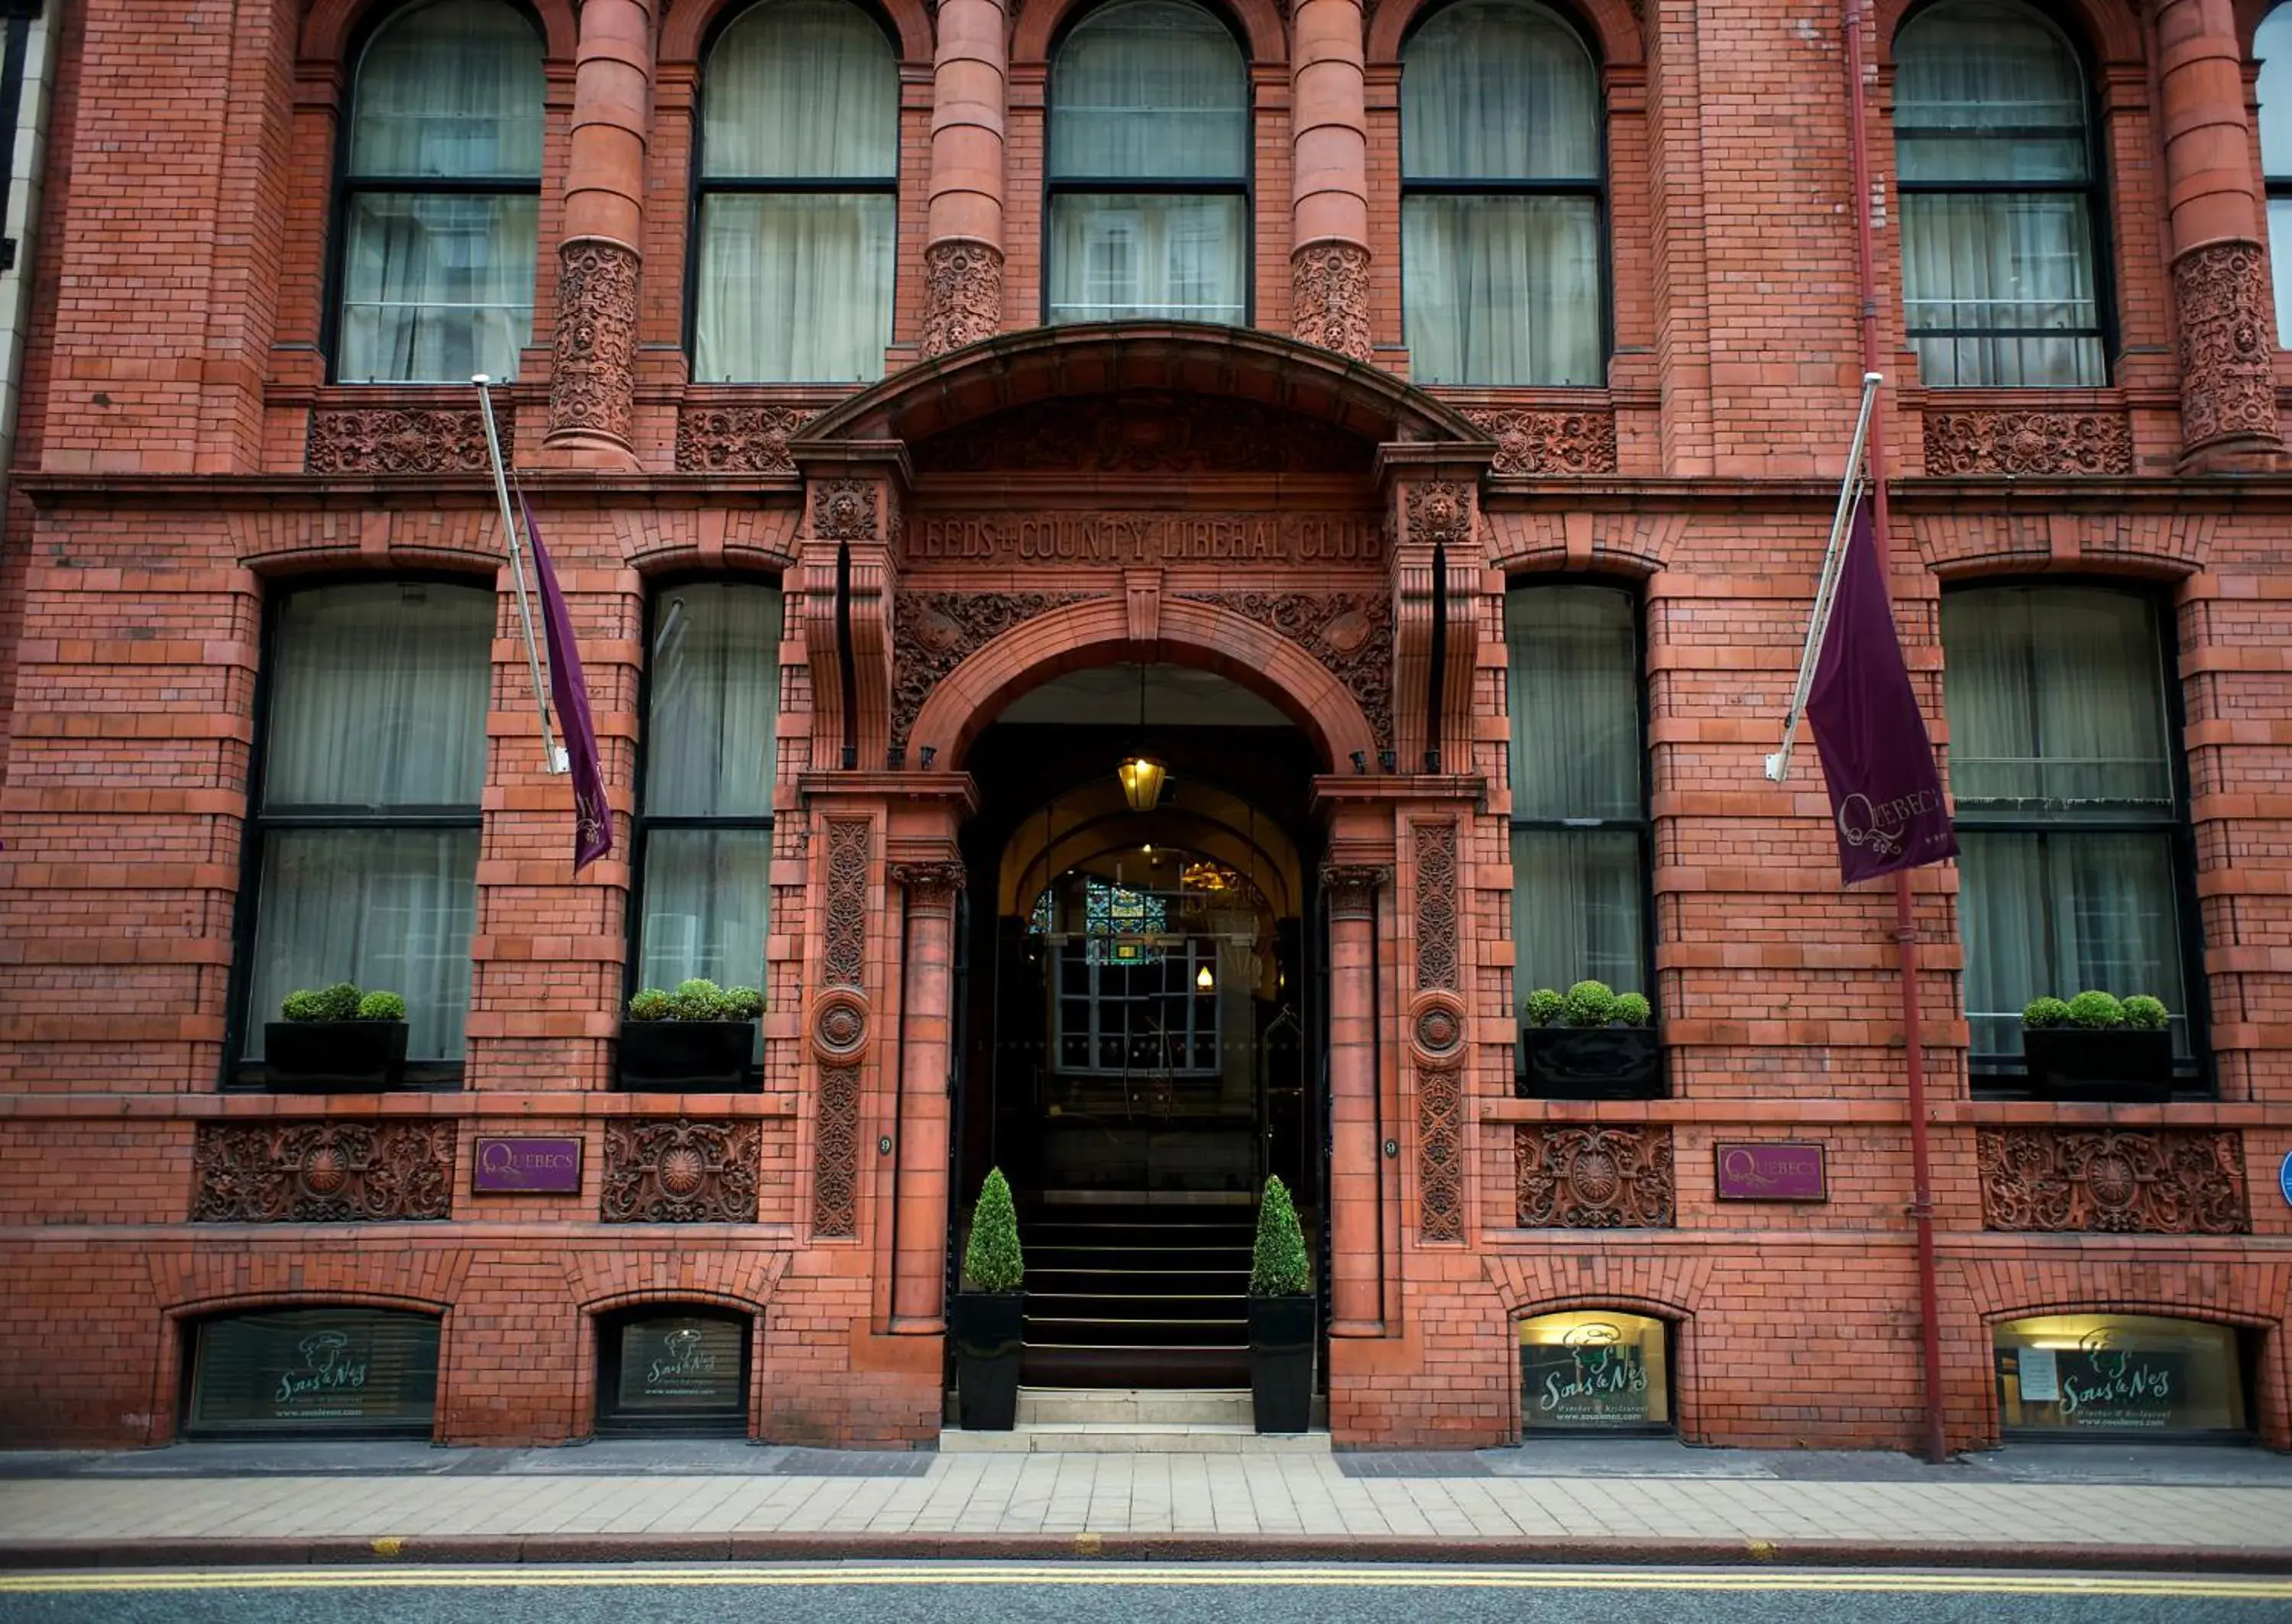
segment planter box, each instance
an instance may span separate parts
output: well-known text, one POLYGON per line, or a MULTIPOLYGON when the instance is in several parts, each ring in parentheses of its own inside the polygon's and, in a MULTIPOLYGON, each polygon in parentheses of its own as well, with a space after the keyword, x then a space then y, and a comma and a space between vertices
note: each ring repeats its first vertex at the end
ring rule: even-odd
POLYGON ((618 1087, 625 1091, 749 1091, 755 1086, 752 1065, 756 1039, 755 1021, 622 1021, 617 1054, 618 1087))
POLYGON ((1252 1399, 1256 1432, 1263 1434, 1304 1433, 1310 1426, 1316 1323, 1314 1297, 1309 1294, 1248 1298, 1252 1399))
POLYGON ((995 1293, 960 1291, 954 1296, 950 1327, 956 1348, 958 1425, 965 1431, 1011 1430, 1014 1427, 1022 1347, 1025 1295, 1022 1291, 995 1293))
POLYGON ((1523 1027, 1521 1033, 1524 1071, 1519 1080, 1521 1097, 1567 1099, 1650 1099, 1662 1097, 1663 1084, 1660 1038, 1656 1027, 1523 1027))
POLYGON ((2023 1029, 2023 1048, 2030 1089, 2038 1097, 2070 1102, 2156 1103, 2169 1098, 2175 1085, 2171 1034, 2168 1030, 2053 1028, 2023 1029))
POLYGON ((341 1021, 267 1022, 264 1028, 264 1074, 266 1086, 273 1091, 370 1091, 394 1088, 402 1079, 409 1029, 406 1021, 355 1020, 341 1021))

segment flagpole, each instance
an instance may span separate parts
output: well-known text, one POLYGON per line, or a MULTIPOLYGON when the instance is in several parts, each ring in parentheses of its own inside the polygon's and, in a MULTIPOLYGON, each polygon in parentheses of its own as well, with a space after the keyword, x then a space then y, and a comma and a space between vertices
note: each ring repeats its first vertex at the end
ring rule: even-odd
POLYGON ((472 375, 472 386, 477 390, 508 553, 533 691, 535 695, 547 770, 553 776, 569 772, 568 754, 554 743, 548 696, 536 641, 522 563, 518 527, 511 503, 496 425, 491 404, 488 376, 482 374, 472 375))
POLYGON ((1843 555, 1841 543, 1861 489, 1865 446, 1871 430, 1876 389, 1882 381, 1881 374, 1872 370, 1864 374, 1862 395, 1828 543, 1819 579, 1813 607, 1798 675, 1786 717, 1780 748, 1765 760, 1765 776, 1779 784, 1788 779, 1796 730, 1804 712, 1836 591, 1843 555))

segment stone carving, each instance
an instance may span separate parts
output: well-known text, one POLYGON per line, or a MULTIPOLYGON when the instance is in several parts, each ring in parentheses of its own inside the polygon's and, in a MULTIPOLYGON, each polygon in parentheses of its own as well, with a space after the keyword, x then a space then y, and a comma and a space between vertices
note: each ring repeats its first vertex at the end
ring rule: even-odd
POLYGON ((1003 592, 900 592, 895 603, 891 742, 894 748, 904 747, 918 714, 932 691, 963 660, 1005 631, 1052 610, 1091 596, 1085 593, 1003 592))
POLYGON ((858 1066, 827 1065, 819 1072, 813 1200, 813 1230, 821 1236, 851 1237, 857 1234, 858 1131, 860 1100, 860 1075, 858 1066))
POLYGON ((1298 339, 1367 364, 1373 358, 1368 303, 1370 253, 1366 247, 1348 242, 1325 241, 1303 245, 1293 253, 1293 332, 1298 339))
POLYGON ((2241 1133, 2232 1130, 2081 1130, 2042 1128, 1979 1129, 1976 1145, 1986 1229, 1998 1231, 2231 1234, 2249 1232, 2241 1133))
MULTIPOLYGON (((472 409, 404 407, 367 409, 314 408, 311 413, 305 457, 307 472, 335 474, 432 474, 490 471, 490 462, 481 413, 472 409)), ((502 412, 496 418, 504 461, 514 463, 514 412, 502 412)))
POLYGON ((1667 1127, 1570 1127, 1522 1125, 1515 1129, 1515 1218, 1520 1227, 1671 1227, 1675 1222, 1675 1177, 1671 1130, 1667 1127))
POLYGON ((1136 473, 1228 472, 1367 473, 1374 454, 1373 442, 1315 420, 1303 418, 1248 400, 1161 391, 1133 391, 1037 402, 1005 411, 912 445, 909 451, 918 472, 963 472, 988 470, 1136 473))
POLYGON ((1421 1069, 1417 1072, 1419 1239, 1429 1242, 1457 1242, 1464 1239, 1464 1168, 1463 1096, 1461 1074, 1457 1069, 1421 1069))
POLYGON ((197 1129, 194 1154, 195 1191, 190 1221, 220 1223, 441 1221, 449 1218, 456 1131, 453 1122, 374 1122, 328 1121, 249 1124, 202 1123, 197 1129))
POLYGON ((762 1129, 754 1122, 680 1119, 609 1121, 604 1128, 605 1167, 600 1209, 601 1220, 609 1223, 751 1223, 756 1219, 762 1129))
POLYGON ((2123 414, 1981 409, 1926 412, 1924 417, 1925 466, 1930 476, 1997 474, 2026 475, 2130 474, 2133 470, 2133 448, 2129 421, 2123 414))
POLYGON ((634 353, 638 309, 640 259, 634 248, 607 239, 586 237, 568 240, 561 246, 551 394, 552 432, 585 431, 628 441, 634 416, 634 353))
POLYGON ((1452 822, 1416 824, 1417 984, 1420 989, 1457 989, 1457 827, 1452 822))
POLYGON ((867 895, 871 825, 864 820, 830 819, 827 824, 827 869, 825 889, 824 946, 821 980, 826 987, 863 987, 867 895))
POLYGON ((951 913, 956 896, 963 891, 966 872, 959 861, 894 864, 892 876, 905 888, 911 911, 917 913, 951 913))
POLYGON ((1390 595, 1380 591, 1349 592, 1290 592, 1255 591, 1178 594, 1186 600, 1208 602, 1268 626, 1303 647, 1351 692, 1361 708, 1380 749, 1391 747, 1392 734, 1392 613, 1390 595))
POLYGON ((2277 437, 2270 313, 2260 247, 2254 243, 2229 241, 2208 245, 2180 256, 2171 269, 2178 317, 2183 447, 2191 450, 2218 439, 2242 436, 2277 437))
POLYGON ((679 414, 674 461, 680 471, 785 473, 795 471, 788 441, 819 413, 816 409, 779 406, 685 407, 679 414))
POLYGON ((1615 420, 1612 413, 1476 407, 1464 407, 1461 414, 1497 441, 1498 448, 1490 468, 1495 474, 1521 476, 1603 474, 1617 471, 1618 457, 1615 420))
POLYGON ((1333 864, 1323 867, 1320 878, 1333 919, 1374 919, 1376 894, 1391 877, 1391 869, 1380 866, 1333 864))
POLYGON ((877 534, 877 486, 870 480, 836 479, 821 482, 814 487, 811 504, 813 537, 819 539, 845 541, 874 539, 877 534))
POLYGON ((1435 480, 1410 486, 1406 501, 1409 540, 1415 544, 1457 546, 1471 536, 1472 497, 1467 487, 1454 482, 1435 480))
MULTIPOLYGON (((822 1059, 817 1072, 814 1158, 813 1228, 819 1235, 856 1235, 860 1072, 856 1063, 866 1041, 866 1011, 856 999, 829 995, 815 1009, 814 1041, 822 1059), (856 1009, 856 1031, 843 1032, 835 1011, 845 1007, 856 1009)), ((868 821, 833 818, 827 822, 827 872, 826 883, 822 980, 827 988, 860 991, 864 981, 867 887, 872 831, 868 821)))
POLYGON ((814 1049, 824 1063, 842 1064, 856 1059, 868 1041, 870 1011, 865 994, 851 987, 827 988, 814 1007, 812 1023, 814 1049))
POLYGON ((998 249, 977 240, 956 238, 931 243, 925 249, 925 298, 920 350, 926 359, 993 337, 999 329, 1003 292, 1004 255, 998 249))

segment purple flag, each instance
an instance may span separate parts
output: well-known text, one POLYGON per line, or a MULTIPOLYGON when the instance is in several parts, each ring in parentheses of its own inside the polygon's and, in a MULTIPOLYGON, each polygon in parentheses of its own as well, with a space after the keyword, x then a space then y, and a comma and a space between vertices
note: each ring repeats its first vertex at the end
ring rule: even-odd
POLYGON ((1947 859, 1958 850, 1930 742, 1901 653, 1877 553, 1868 500, 1858 502, 1804 712, 1814 733, 1830 799, 1844 880, 1852 883, 1947 859))
POLYGON ((574 872, 610 852, 612 824, 578 649, 568 608, 529 505, 520 493, 520 501, 541 596, 552 699, 568 755, 576 812, 574 872))

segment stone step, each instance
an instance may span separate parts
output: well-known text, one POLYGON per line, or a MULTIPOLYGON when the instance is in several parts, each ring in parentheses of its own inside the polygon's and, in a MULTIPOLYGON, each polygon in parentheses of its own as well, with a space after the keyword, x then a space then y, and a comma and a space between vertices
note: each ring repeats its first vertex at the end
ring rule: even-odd
POLYGON ((1225 1454, 1328 1454, 1331 1446, 1326 1431, 1295 1435, 1258 1435, 1249 1424, 1073 1423, 1018 1426, 1009 1432, 968 1432, 950 1427, 940 1434, 940 1452, 1225 1454))
POLYGON ((1219 1425, 1250 1426, 1253 1420, 1251 1394, 1246 1389, 1205 1389, 1201 1390, 1134 1388, 1071 1389, 1021 1387, 1018 1400, 1017 1418, 1021 1426, 1061 1427, 1075 1424, 1146 1424, 1162 1426, 1219 1425))

